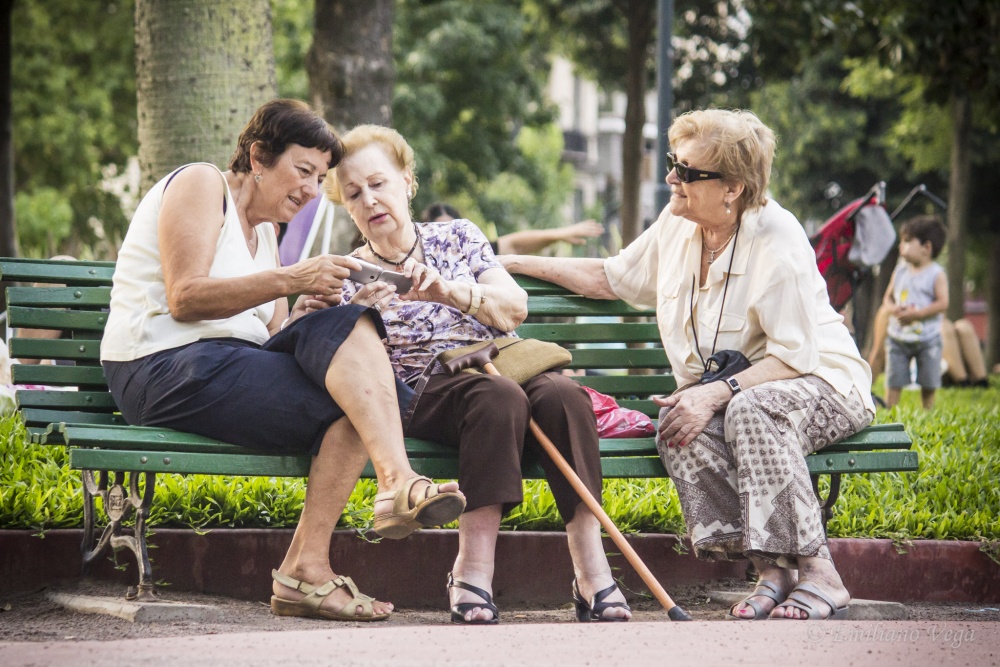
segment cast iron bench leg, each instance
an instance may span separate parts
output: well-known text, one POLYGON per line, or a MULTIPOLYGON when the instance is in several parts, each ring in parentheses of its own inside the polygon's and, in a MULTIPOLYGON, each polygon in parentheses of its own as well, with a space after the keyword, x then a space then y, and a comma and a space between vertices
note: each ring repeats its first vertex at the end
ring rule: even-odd
POLYGON ((821 495, 819 489, 819 474, 811 475, 812 484, 813 490, 820 504, 821 514, 824 532, 827 533, 827 524, 833 513, 833 507, 839 497, 841 478, 840 473, 830 474, 830 488, 825 500, 821 495))
POLYGON ((135 595, 129 595, 130 598, 147 599, 154 597, 155 593, 150 561, 148 556, 146 523, 153 498, 156 474, 140 472, 117 472, 99 471, 95 481, 95 471, 83 470, 84 500, 84 531, 82 547, 84 574, 91 564, 110 546, 115 551, 125 548, 129 549, 135 557, 139 571, 139 581, 135 595), (96 518, 95 497, 101 497, 108 522, 98 540, 94 539, 96 518), (135 523, 132 535, 122 534, 122 522, 130 517, 135 511, 135 523), (144 488, 140 494, 139 476, 145 476, 144 488), (128 490, 124 485, 128 475, 128 490), (109 476, 113 479, 109 487, 109 476))

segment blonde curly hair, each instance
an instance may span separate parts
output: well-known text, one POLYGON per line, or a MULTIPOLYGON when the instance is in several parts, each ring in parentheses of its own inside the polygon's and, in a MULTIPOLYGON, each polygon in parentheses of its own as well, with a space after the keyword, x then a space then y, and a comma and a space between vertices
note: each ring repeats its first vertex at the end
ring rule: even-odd
MULTIPOLYGON (((418 188, 414 152, 412 148, 402 136, 395 129, 372 124, 364 124, 355 127, 340 138, 344 149, 340 164, 347 158, 372 144, 378 144, 383 148, 399 169, 411 175, 411 201, 418 188)), ((323 185, 324 193, 335 204, 344 205, 343 196, 336 166, 328 172, 323 185)))
POLYGON ((736 202, 739 212, 763 207, 767 201, 767 193, 776 146, 776 135, 752 111, 744 110, 707 109, 687 112, 676 118, 669 128, 668 137, 671 145, 686 141, 697 141, 705 152, 707 163, 697 167, 722 173, 724 181, 743 184, 744 190, 736 202))

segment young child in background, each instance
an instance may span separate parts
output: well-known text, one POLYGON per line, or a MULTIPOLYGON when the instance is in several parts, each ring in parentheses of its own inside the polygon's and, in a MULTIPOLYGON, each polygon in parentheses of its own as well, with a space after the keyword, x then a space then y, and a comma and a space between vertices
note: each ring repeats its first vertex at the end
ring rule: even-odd
POLYGON ((901 227, 899 253, 902 260, 894 272, 884 298, 884 304, 890 311, 886 349, 886 371, 887 405, 891 407, 898 403, 902 388, 910 383, 910 362, 916 358, 917 382, 920 386, 923 408, 928 409, 933 407, 936 389, 941 385, 941 366, 942 348, 941 323, 949 300, 947 278, 944 270, 935 260, 942 250, 946 237, 945 227, 937 216, 925 215, 910 219, 901 227))

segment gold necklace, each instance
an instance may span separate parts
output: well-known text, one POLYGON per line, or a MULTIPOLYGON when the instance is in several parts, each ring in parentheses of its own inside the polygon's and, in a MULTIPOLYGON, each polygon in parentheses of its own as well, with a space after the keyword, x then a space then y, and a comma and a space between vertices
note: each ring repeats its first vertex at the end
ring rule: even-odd
POLYGON ((710 257, 706 260, 709 265, 714 262, 717 254, 725 248, 735 235, 739 227, 738 223, 732 234, 717 248, 713 250, 706 245, 704 237, 704 230, 703 233, 703 249, 709 253, 710 257))

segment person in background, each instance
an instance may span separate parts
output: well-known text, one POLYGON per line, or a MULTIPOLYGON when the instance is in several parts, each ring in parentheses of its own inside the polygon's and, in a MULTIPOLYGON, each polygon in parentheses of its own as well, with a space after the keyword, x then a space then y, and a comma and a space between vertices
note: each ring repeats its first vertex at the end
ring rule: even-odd
MULTIPOLYGON (((589 239, 601 236, 604 232, 603 226, 593 220, 586 220, 571 225, 555 228, 522 230, 501 236, 490 244, 495 254, 532 254, 540 251, 553 244, 561 241, 576 245, 582 245, 589 239)), ((448 203, 438 202, 426 207, 419 218, 425 222, 443 222, 462 218, 461 214, 448 203)))
POLYGON ((283 562, 273 573, 271 608, 274 614, 351 621, 387 619, 394 606, 360 593, 351 578, 333 572, 329 548, 333 531, 366 463, 370 458, 377 476, 374 529, 386 538, 402 538, 422 526, 444 524, 457 518, 466 504, 455 483, 437 485, 413 472, 404 449, 401 415, 413 393, 395 379, 381 340, 386 332, 377 310, 357 305, 339 306, 343 281, 360 264, 352 258, 324 254, 287 267, 280 266, 273 222, 289 221, 317 192, 329 169, 338 164, 343 146, 324 120, 304 102, 274 99, 259 108, 241 133, 227 172, 210 163, 185 164, 164 177, 141 199, 118 255, 101 358, 110 390, 125 420, 133 425, 170 427, 254 449, 290 455, 312 454, 304 509, 283 562), (300 295, 289 312, 288 296, 300 295))
MULTIPOLYGON (((988 387, 989 383, 985 360, 981 344, 972 322, 965 318, 953 322, 946 317, 941 321, 942 357, 942 386, 969 387, 988 387)), ((889 318, 893 307, 882 304, 877 312, 873 329, 873 343, 867 360, 875 377, 885 371, 886 341, 889 318)), ((1000 374, 1000 366, 993 371, 1000 374)))
POLYGON ((923 407, 928 410, 933 407, 937 387, 941 387, 942 322, 949 300, 947 277, 943 268, 934 260, 940 253, 946 240, 946 229, 937 216, 923 215, 908 220, 901 226, 899 252, 901 261, 892 275, 883 300, 883 305, 890 310, 887 331, 886 356, 886 403, 890 408, 898 403, 902 388, 910 384, 910 362, 915 359, 923 407))
POLYGON ((468 220, 415 224, 409 206, 417 188, 413 149, 395 129, 363 124, 344 135, 345 156, 325 183, 324 191, 332 201, 345 207, 366 241, 353 256, 412 277, 414 285, 406 294, 396 294, 395 287, 379 280, 364 286, 345 280, 343 295, 346 302, 378 308, 387 328, 390 358, 398 378, 421 389, 406 432, 408 436, 428 439, 459 450, 459 482, 469 501, 459 521, 459 551, 448 580, 452 622, 464 624, 495 624, 501 616, 491 596, 496 543, 502 516, 523 501, 522 459, 537 460, 545 472, 557 506, 564 520, 575 576, 571 587, 578 621, 628 621, 632 614, 613 578, 601 537, 600 524, 531 434, 528 423, 533 417, 597 499, 601 499, 602 485, 598 433, 591 400, 581 385, 557 372, 542 373, 519 385, 511 379, 483 374, 445 374, 436 359, 439 353, 483 341, 510 337, 527 314, 527 295, 496 260, 483 233, 468 220))
POLYGON ((805 456, 865 428, 875 415, 870 373, 840 315, 833 310, 808 237, 796 217, 766 196, 776 144, 775 134, 751 112, 713 109, 679 115, 668 130, 673 153, 667 153, 671 201, 654 224, 616 256, 607 259, 500 256, 501 263, 511 271, 553 282, 591 298, 620 299, 639 307, 656 307, 659 332, 679 388, 672 396, 653 398, 661 407, 657 448, 675 485, 696 556, 707 559, 750 559, 758 574, 757 587, 729 611, 736 620, 843 618, 851 598, 831 558, 818 501, 813 492, 805 456), (743 354, 750 365, 721 379, 709 358, 721 351, 743 354))

